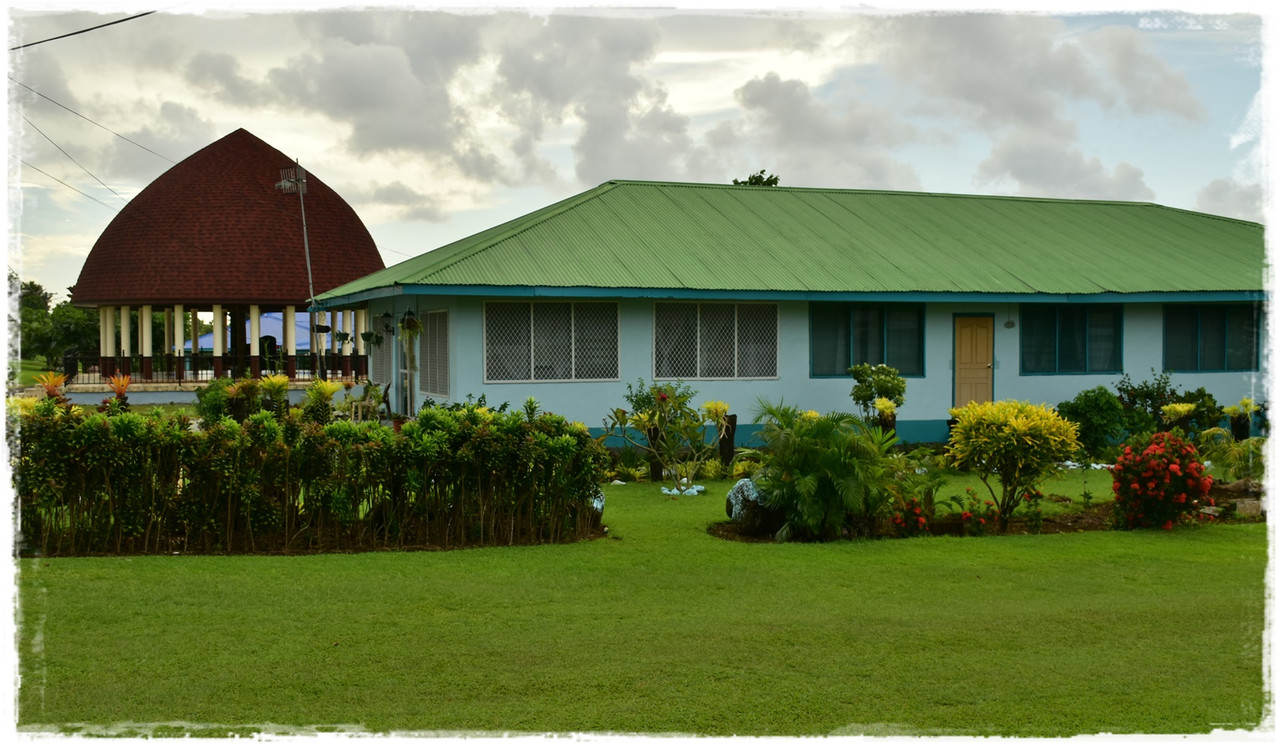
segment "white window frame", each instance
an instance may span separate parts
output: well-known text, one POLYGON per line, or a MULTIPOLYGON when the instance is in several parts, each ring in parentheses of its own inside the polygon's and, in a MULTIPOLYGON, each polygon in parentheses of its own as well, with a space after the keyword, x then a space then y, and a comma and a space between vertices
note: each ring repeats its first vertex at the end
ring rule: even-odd
POLYGON ((652 321, 653 337, 651 367, 654 380, 779 380, 780 323, 779 306, 776 302, 746 302, 716 301, 710 302, 688 301, 654 301, 652 308, 652 321), (694 352, 694 376, 658 376, 658 335, 657 314, 659 305, 692 305, 697 307, 698 327, 695 334, 694 352), (774 313, 774 344, 773 348, 774 366, 774 376, 741 376, 737 374, 741 366, 739 342, 741 308, 748 306, 771 306, 774 313), (701 336, 702 328, 702 307, 714 305, 734 307, 733 351, 735 375, 726 377, 700 376, 695 373, 701 369, 703 344, 701 336))
POLYGON ((548 299, 535 301, 529 300, 495 300, 485 301, 482 311, 483 342, 482 347, 482 366, 484 383, 553 383, 599 381, 619 381, 621 373, 621 321, 618 302, 606 301, 548 299), (520 304, 529 307, 529 365, 530 377, 513 379, 489 379, 489 316, 488 307, 492 304, 520 304), (576 337, 577 309, 578 305, 608 305, 614 308, 614 336, 615 376, 608 378, 579 378, 572 376, 577 366, 577 352, 576 337), (542 379, 533 377, 535 365, 534 357, 537 346, 534 342, 533 306, 545 304, 568 304, 570 308, 569 346, 570 354, 569 369, 571 378, 542 379))

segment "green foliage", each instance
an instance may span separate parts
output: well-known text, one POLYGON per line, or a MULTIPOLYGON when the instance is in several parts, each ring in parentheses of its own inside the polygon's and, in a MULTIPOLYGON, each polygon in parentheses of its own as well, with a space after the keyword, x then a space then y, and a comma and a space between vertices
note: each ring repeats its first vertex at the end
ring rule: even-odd
POLYGON ((1072 400, 1059 403, 1056 408, 1059 415, 1078 425, 1078 440, 1087 458, 1092 461, 1111 461, 1110 454, 1121 440, 1124 432, 1125 412, 1119 398, 1103 385, 1079 392, 1072 400))
POLYGON ((196 393, 197 401, 195 408, 197 417, 205 422, 215 422, 229 415, 229 408, 227 402, 227 390, 232 384, 232 380, 225 378, 216 378, 208 384, 197 388, 196 393))
POLYGON ((1249 479, 1261 481, 1264 475, 1264 453, 1266 438, 1260 437, 1252 437, 1237 441, 1231 433, 1222 428, 1210 428, 1200 432, 1196 439, 1198 449, 1213 465, 1223 467, 1227 476, 1233 479, 1249 479))
POLYGON ((1224 410, 1218 406, 1215 397, 1202 387, 1195 390, 1175 394, 1174 403, 1189 404, 1193 406, 1189 414, 1180 421, 1171 424, 1180 427, 1186 434, 1193 436, 1200 431, 1218 427, 1224 417, 1224 410))
POLYGON ((744 456, 758 459, 762 464, 754 479, 764 507, 781 511, 786 521, 776 535, 777 540, 832 540, 846 535, 869 537, 877 535, 880 522, 895 498, 892 484, 895 474, 901 471, 901 462, 889 453, 897 438, 846 413, 824 414, 762 401, 755 421, 764 423, 757 436, 764 444, 759 450, 743 452, 744 456))
POLYGON ((600 509, 594 501, 609 456, 583 426, 550 413, 501 413, 473 404, 456 409, 426 409, 398 435, 377 423, 302 421, 293 413, 250 412, 241 423, 227 415, 214 417, 212 401, 227 405, 228 381, 207 388, 201 430, 192 430, 185 415, 85 414, 82 409, 44 398, 17 414, 21 450, 14 471, 19 496, 23 551, 40 550, 43 554, 310 551, 411 547, 443 547, 568 541, 583 538, 599 527, 600 509))
POLYGON ((634 388, 630 383, 625 398, 632 410, 617 408, 609 413, 605 421, 606 435, 616 435, 632 447, 657 460, 661 465, 664 476, 671 479, 671 490, 680 492, 682 476, 701 474, 701 465, 718 456, 718 444, 727 426, 727 406, 719 402, 712 402, 700 409, 690 404, 695 391, 681 382, 645 385, 641 379, 634 388))
POLYGON ((780 185, 780 179, 778 176, 771 174, 766 175, 766 171, 762 169, 757 173, 750 174, 745 180, 740 180, 734 177, 732 185, 759 186, 773 187, 780 185))
POLYGON ((893 405, 891 413, 896 414, 896 408, 903 405, 906 386, 906 381, 895 368, 882 364, 874 365, 863 363, 849 368, 849 372, 855 380, 855 385, 852 389, 850 395, 864 420, 870 420, 874 412, 886 410, 884 406, 876 407, 877 399, 885 399, 893 405))
POLYGON ((1170 375, 1166 373, 1157 373, 1152 369, 1153 380, 1134 384, 1126 373, 1116 385, 1117 395, 1124 411, 1124 429, 1127 436, 1156 432, 1161 421, 1163 406, 1175 402, 1177 393, 1170 383, 1170 375))
POLYGON ((1076 425, 1044 406, 1008 400, 995 402, 973 403, 950 411, 956 422, 952 429, 947 450, 948 461, 955 467, 975 471, 997 504, 1000 532, 1007 530, 1009 520, 1025 494, 1034 492, 1040 481, 1061 470, 1061 463, 1076 456, 1079 450, 1076 425), (1001 491, 998 495, 990 482, 992 476, 1000 481, 1001 491))
POLYGON ((1212 507, 1213 499, 1207 497, 1213 481, 1199 461, 1197 449, 1176 433, 1159 432, 1133 438, 1112 468, 1115 518, 1116 525, 1121 528, 1160 527, 1169 531, 1175 524, 1195 520, 1203 501, 1212 507))

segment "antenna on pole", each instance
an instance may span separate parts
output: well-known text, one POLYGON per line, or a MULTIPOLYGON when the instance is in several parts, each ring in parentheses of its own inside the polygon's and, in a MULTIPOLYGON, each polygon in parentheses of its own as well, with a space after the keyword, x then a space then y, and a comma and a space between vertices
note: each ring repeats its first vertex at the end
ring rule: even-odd
POLYGON ((280 169, 280 180, 275 184, 275 188, 287 194, 295 193, 299 195, 304 245, 304 254, 306 266, 308 283, 308 309, 311 339, 311 353, 313 361, 317 361, 315 348, 316 344, 316 325, 314 301, 314 289, 305 212, 306 174, 305 170, 295 159, 295 165, 291 167, 284 167, 280 169))

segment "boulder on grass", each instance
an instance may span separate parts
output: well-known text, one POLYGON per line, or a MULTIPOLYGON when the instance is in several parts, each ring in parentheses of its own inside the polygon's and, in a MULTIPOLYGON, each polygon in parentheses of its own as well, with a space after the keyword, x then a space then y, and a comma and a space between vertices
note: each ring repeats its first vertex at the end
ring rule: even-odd
POLYGON ((762 502, 761 497, 752 480, 745 478, 738 481, 729 491, 726 498, 726 512, 729 518, 738 525, 739 532, 745 535, 758 536, 775 534, 786 521, 781 510, 766 507, 762 502))

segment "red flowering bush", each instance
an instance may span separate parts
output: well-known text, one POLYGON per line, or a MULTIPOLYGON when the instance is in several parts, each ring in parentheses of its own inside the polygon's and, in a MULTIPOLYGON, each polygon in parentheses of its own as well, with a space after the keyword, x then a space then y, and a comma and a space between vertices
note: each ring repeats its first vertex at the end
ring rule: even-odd
POLYGON ((1118 528, 1159 527, 1170 531, 1176 524, 1197 519, 1202 504, 1213 505, 1213 500, 1207 496, 1213 481, 1199 461, 1195 447, 1174 433, 1157 432, 1126 447, 1115 465, 1111 468, 1115 498, 1114 522, 1118 528))
POLYGON ((929 533, 929 515, 918 498, 911 497, 900 501, 894 508, 892 519, 894 533, 899 537, 906 538, 929 533))

